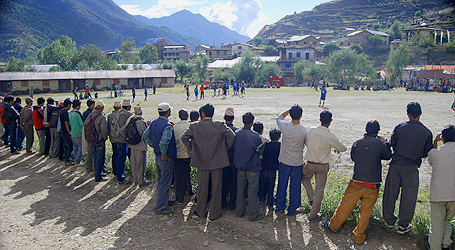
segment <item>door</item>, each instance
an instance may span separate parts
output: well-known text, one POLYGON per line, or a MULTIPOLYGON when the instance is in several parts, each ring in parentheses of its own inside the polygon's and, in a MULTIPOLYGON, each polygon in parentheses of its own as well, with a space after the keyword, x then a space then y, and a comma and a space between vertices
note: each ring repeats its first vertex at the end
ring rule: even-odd
POLYGON ((69 79, 61 80, 58 81, 59 87, 59 91, 62 92, 70 92, 71 90, 71 83, 69 79))

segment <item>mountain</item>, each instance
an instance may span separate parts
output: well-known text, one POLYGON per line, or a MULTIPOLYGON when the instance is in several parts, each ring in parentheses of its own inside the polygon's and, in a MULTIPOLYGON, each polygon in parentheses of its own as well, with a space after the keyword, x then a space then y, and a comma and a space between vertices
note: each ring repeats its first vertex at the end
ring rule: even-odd
POLYGON ((151 37, 162 37, 171 44, 184 44, 191 48, 201 44, 201 41, 193 37, 180 34, 167 27, 155 27, 138 21, 118 6, 111 0, 0 0, 0 60, 5 61, 10 57, 23 58, 36 55, 38 50, 46 46, 63 35, 69 36, 76 42, 78 46, 94 44, 104 50, 119 49, 122 42, 130 38, 136 40, 136 46, 141 46, 141 42, 151 37))
POLYGON ((187 10, 183 10, 166 17, 156 18, 149 18, 142 16, 133 16, 138 20, 144 23, 156 26, 166 26, 179 33, 194 37, 200 40, 205 44, 210 46, 215 43, 218 47, 222 43, 245 42, 251 39, 217 23, 208 21, 206 18, 199 14, 194 14, 187 10))
POLYGON ((455 5, 453 0, 434 0, 432 1, 424 0, 336 0, 316 6, 310 11, 306 11, 286 16, 274 24, 263 27, 256 37, 282 37, 294 35, 304 35, 311 34, 327 40, 336 39, 346 34, 347 28, 356 29, 369 27, 371 29, 377 23, 381 29, 386 29, 388 24, 396 20, 405 23, 413 19, 418 9, 424 15, 423 21, 431 19, 431 27, 438 27, 455 31, 455 13, 454 9, 455 5))

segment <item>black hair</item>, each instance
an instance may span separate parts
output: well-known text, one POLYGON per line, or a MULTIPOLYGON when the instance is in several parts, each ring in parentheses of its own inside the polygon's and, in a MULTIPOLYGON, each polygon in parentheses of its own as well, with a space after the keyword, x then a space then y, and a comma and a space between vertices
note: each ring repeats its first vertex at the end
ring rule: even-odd
POLYGON ((204 113, 206 117, 213 117, 215 108, 212 104, 208 103, 206 104, 199 109, 201 110, 199 111, 204 112, 204 113))
POLYGON ((159 112, 159 116, 165 116, 166 115, 168 111, 162 111, 160 112, 159 110, 158 114, 159 112))
POLYGON ((76 109, 76 107, 81 105, 81 101, 77 99, 75 100, 74 100, 72 105, 74 109, 75 107, 76 109))
POLYGON ((224 118, 227 122, 232 122, 234 120, 234 116, 229 116, 225 115, 224 118))
POLYGON ((455 126, 453 125, 448 125, 442 130, 441 134, 445 142, 448 142, 455 141, 455 126))
POLYGON ((4 98, 4 102, 7 103, 8 103, 14 100, 14 97, 12 96, 7 96, 4 98))
POLYGON ((181 109, 179 112, 179 118, 182 120, 187 120, 188 118, 188 113, 185 109, 181 109))
POLYGON ((72 104, 72 100, 71 102, 70 98, 66 98, 63 103, 64 107, 68 107, 67 106, 72 104))
POLYGON ((251 112, 249 112, 245 113, 242 117, 242 120, 244 125, 248 125, 252 123, 253 122, 255 117, 254 116, 251 112))
POLYGON ((45 99, 43 97, 39 97, 37 100, 38 105, 44 104, 45 103, 45 99))
POLYGON ((47 104, 54 104, 54 99, 51 97, 50 96, 47 100, 47 104))
POLYGON ((190 120, 193 121, 198 120, 200 116, 199 115, 198 111, 194 110, 193 109, 190 113, 190 120))
POLYGON ((420 104, 416 102, 410 102, 407 106, 407 113, 410 114, 413 118, 417 118, 422 113, 420 104))
POLYGON ((19 97, 16 97, 15 102, 15 103, 19 103, 23 100, 19 97))
POLYGON ((298 104, 296 104, 292 106, 289 113, 290 113, 291 118, 295 120, 300 119, 302 114, 303 110, 298 104))
POLYGON ((278 129, 274 128, 270 130, 269 133, 270 139, 273 141, 279 140, 279 139, 281 136, 281 131, 278 129))
POLYGON ((327 125, 331 123, 332 118, 332 114, 331 112, 327 110, 323 110, 320 114, 320 118, 322 126, 323 125, 327 125))
POLYGON ((132 107, 130 106, 122 106, 123 109, 127 109, 128 107, 132 107))
POLYGON ((259 122, 255 122, 253 125, 253 131, 257 132, 257 133, 261 134, 264 128, 264 127, 263 123, 259 122))
POLYGON ((377 135, 378 131, 379 133, 380 127, 379 122, 376 120, 370 120, 372 121, 368 121, 365 128, 367 134, 370 135, 377 135))
POLYGON ((89 108, 91 106, 96 103, 95 102, 93 99, 89 99, 89 101, 88 99, 86 103, 89 108))

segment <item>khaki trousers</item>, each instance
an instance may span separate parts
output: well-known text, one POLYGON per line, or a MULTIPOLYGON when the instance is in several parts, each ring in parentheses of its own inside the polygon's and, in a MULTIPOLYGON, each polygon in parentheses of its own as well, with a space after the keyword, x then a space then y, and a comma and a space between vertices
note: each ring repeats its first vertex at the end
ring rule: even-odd
POLYGON ((142 151, 133 149, 131 149, 131 159, 130 157, 131 164, 131 168, 134 182, 137 184, 142 185, 145 180, 145 172, 147 164, 147 160, 146 151, 142 151))
POLYGON ((365 232, 368 225, 370 216, 375 204, 378 197, 379 192, 379 188, 369 188, 353 182, 351 181, 348 186, 338 206, 338 207, 330 221, 330 226, 333 231, 338 231, 341 227, 344 222, 348 219, 352 211, 356 205, 359 200, 361 200, 359 211, 359 215, 357 225, 357 227, 352 231, 354 240, 357 244, 363 243, 366 237, 365 232))
POLYGON ((324 194, 324 190, 326 183, 327 179, 327 175, 329 168, 329 164, 318 164, 308 163, 303 166, 302 173, 303 174, 302 179, 303 186, 305 187, 309 201, 312 203, 312 208, 309 217, 310 219, 314 218, 320 210, 324 194), (311 180, 314 175, 316 184, 314 190, 312 185, 311 180))
POLYGON ((449 246, 454 242, 451 239, 452 228, 451 221, 455 214, 455 202, 453 201, 451 202, 430 202, 430 221, 431 219, 430 228, 429 239, 428 241, 432 250, 434 249, 437 250, 442 249, 442 245, 449 246))

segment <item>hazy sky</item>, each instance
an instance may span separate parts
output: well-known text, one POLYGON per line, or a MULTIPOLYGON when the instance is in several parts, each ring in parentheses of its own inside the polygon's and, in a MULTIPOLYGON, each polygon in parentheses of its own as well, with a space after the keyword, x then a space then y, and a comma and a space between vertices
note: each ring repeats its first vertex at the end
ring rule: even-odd
POLYGON ((316 6, 329 0, 283 0, 279 1, 275 0, 188 0, 112 0, 127 12, 133 15, 142 15, 150 18, 154 18, 168 16, 183 9, 186 9, 194 13, 199 13, 210 21, 216 22, 247 36, 254 37, 260 30, 265 25, 274 23, 286 15, 311 9, 316 6))

